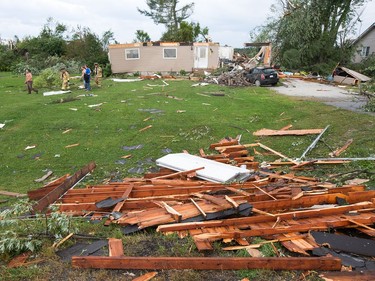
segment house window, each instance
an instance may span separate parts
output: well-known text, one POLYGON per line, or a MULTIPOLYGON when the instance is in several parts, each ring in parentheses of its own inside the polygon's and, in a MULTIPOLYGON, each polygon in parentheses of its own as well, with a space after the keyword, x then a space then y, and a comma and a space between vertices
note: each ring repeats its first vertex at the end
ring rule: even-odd
POLYGON ((177 48, 164 48, 163 51, 163 58, 166 59, 176 59, 177 57, 177 48))
POLYGON ((361 54, 362 57, 366 57, 369 56, 370 51, 370 47, 368 46, 366 47, 362 47, 361 54))
POLYGON ((140 57, 140 50, 137 48, 133 49, 126 49, 125 52, 125 56, 126 60, 132 60, 139 59, 140 57))

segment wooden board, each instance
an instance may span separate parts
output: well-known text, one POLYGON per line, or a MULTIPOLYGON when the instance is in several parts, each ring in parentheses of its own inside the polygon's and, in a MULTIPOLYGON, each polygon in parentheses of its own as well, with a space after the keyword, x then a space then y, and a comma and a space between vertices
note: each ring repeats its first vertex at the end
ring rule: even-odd
POLYGON ((262 129, 253 133, 254 136, 276 136, 295 135, 302 135, 319 134, 324 130, 322 129, 315 129, 295 130, 278 130, 266 129, 262 129))
POLYGON ((72 266, 75 268, 89 268, 112 269, 131 269, 154 270, 183 269, 208 270, 229 270, 252 269, 292 270, 341 270, 341 259, 330 257, 310 257, 304 258, 298 257, 274 258, 276 257, 266 258, 254 258, 210 257, 116 257, 94 256, 80 257, 82 256, 74 256, 72 259, 72 266))
POLYGON ((36 211, 41 211, 48 207, 49 205, 53 203, 62 195, 87 174, 93 170, 96 166, 97 165, 93 162, 92 162, 78 171, 72 176, 66 179, 63 183, 46 195, 41 199, 33 206, 33 210, 36 211))

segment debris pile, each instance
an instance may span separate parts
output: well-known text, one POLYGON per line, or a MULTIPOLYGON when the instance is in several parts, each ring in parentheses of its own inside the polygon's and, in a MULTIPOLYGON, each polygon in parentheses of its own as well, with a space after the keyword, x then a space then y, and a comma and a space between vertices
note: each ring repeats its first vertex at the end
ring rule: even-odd
MULTIPOLYGON (((206 153, 202 148, 197 157, 186 153, 168 155, 157 160, 160 169, 156 172, 145 174, 141 177, 126 178, 121 182, 87 186, 83 188, 70 188, 96 166, 92 162, 71 177, 67 175, 52 184, 29 193, 30 199, 38 200, 33 209, 42 210, 52 204, 58 206, 60 211, 101 221, 106 225, 114 224, 120 226, 124 234, 132 233, 151 227, 157 227, 157 231, 167 235, 175 232, 181 238, 191 235, 198 250, 204 252, 213 250, 213 242, 220 241, 228 245, 221 249, 226 251, 247 250, 252 258, 220 258, 208 257, 194 258, 160 257, 127 257, 123 255, 122 243, 117 243, 111 256, 77 256, 72 258, 73 266, 83 268, 150 269, 239 269, 262 268, 293 270, 340 270, 342 266, 356 271, 375 269, 375 244, 372 239, 375 235, 375 190, 367 190, 364 185, 352 183, 341 186, 314 178, 272 171, 272 163, 264 169, 249 153, 249 148, 265 149, 287 160, 287 164, 302 169, 309 165, 328 164, 329 160, 318 160, 291 159, 259 143, 244 145, 239 143, 240 137, 224 139, 210 145, 211 153, 206 153), (264 258, 257 249, 265 244, 271 244, 280 242, 288 251, 300 255, 296 257, 288 255, 274 247, 276 258, 264 258), (254 243, 254 237, 262 237, 262 242, 254 243), (353 236, 346 235, 349 229, 353 236)), ((327 129, 290 130, 293 134, 322 134, 327 129)), ((265 129, 253 134, 280 134, 289 130, 269 130, 265 129)), ((110 244, 116 240, 111 238, 110 244)))

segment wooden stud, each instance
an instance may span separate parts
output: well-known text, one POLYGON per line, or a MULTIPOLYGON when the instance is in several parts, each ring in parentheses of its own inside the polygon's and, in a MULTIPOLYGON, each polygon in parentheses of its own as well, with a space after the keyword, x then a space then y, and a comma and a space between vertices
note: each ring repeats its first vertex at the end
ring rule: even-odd
POLYGON ((186 269, 203 270, 229 270, 252 269, 292 270, 341 270, 341 259, 333 257, 309 257, 305 258, 295 257, 287 257, 277 258, 273 257, 261 258, 250 258, 212 257, 116 257, 94 256, 76 256, 72 257, 72 268, 90 268, 113 269, 129 269, 152 270, 186 269))

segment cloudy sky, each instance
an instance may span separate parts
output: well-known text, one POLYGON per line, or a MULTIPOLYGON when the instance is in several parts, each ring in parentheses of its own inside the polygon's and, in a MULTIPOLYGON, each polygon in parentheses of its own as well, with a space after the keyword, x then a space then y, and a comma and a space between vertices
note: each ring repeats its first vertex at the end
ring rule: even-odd
MULTIPOLYGON (((154 41, 158 40, 164 30, 164 25, 155 25, 151 19, 142 15, 137 11, 137 7, 143 9, 147 7, 144 0, 12 0, 0 0, 0 39, 12 39, 15 35, 22 39, 26 36, 37 36, 50 16, 57 22, 67 25, 70 29, 79 26, 88 28, 101 37, 105 31, 111 30, 116 40, 121 43, 128 43, 132 42, 138 29, 146 31, 154 41)), ((237 0, 233 1, 223 0, 180 0, 180 5, 195 2, 194 14, 188 20, 200 23, 201 27, 208 27, 210 36, 214 42, 218 42, 222 45, 228 45, 234 47, 242 47, 245 42, 249 42, 249 33, 252 29, 261 24, 269 17, 273 15, 270 10, 271 5, 277 2, 277 0, 237 0)), ((375 1, 370 0, 362 14, 362 26, 358 26, 361 33, 375 21, 375 1)))

